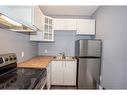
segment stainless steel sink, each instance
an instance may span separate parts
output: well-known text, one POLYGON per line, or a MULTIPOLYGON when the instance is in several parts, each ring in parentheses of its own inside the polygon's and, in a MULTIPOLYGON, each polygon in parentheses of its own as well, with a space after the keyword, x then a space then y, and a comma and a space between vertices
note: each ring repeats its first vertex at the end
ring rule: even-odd
POLYGON ((72 60, 76 58, 72 56, 64 56, 66 57, 59 56, 55 56, 54 59, 59 60, 72 60))

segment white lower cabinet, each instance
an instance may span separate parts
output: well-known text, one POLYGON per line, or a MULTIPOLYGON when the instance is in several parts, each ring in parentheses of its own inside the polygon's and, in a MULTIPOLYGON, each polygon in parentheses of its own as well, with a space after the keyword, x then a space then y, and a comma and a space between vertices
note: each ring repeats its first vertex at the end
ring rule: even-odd
POLYGON ((63 65, 62 61, 52 61, 51 66, 51 84, 54 85, 63 85, 63 65))
POLYGON ((54 85, 76 85, 76 63, 78 62, 74 61, 52 61, 51 66, 51 84, 54 85))
POLYGON ((66 62, 62 64, 66 65, 64 67, 64 74, 63 72, 64 76, 63 74, 64 78, 64 85, 76 85, 76 61, 63 61, 66 62))
POLYGON ((49 89, 51 88, 51 76, 50 78, 51 74, 51 63, 49 63, 49 64, 46 69, 47 69, 47 85, 46 83, 47 89, 49 89))

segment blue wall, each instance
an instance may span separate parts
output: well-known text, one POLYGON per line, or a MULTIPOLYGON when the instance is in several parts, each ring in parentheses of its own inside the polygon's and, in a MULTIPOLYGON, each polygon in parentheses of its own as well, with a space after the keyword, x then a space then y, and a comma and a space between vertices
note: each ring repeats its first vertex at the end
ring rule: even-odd
POLYGON ((55 31, 55 41, 52 43, 39 43, 39 55, 57 55, 62 52, 66 52, 64 53, 68 56, 74 56, 75 50, 75 40, 82 39, 91 39, 95 37, 89 36, 78 36, 76 35, 76 31, 55 31), (46 50, 47 50, 47 53, 43 52, 46 50))
POLYGON ((94 18, 96 19, 96 38, 102 39, 103 43, 102 56, 102 63, 101 80, 101 84, 104 88, 111 89, 127 89, 127 53, 127 6, 104 6, 106 7, 102 7, 97 11, 96 12, 93 17, 94 18))
POLYGON ((11 53, 16 53, 18 59, 18 63, 28 60, 33 57, 38 55, 38 46, 37 42, 31 42, 29 39, 29 34, 27 33, 20 33, 12 31, 1 29, 0 30, 0 54, 11 53), (21 55, 21 52, 24 52, 24 56, 22 59, 21 55))

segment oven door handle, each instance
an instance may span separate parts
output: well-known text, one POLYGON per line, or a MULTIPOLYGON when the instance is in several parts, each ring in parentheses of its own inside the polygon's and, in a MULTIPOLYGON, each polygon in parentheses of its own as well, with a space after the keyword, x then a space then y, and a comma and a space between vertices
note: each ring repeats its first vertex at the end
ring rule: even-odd
POLYGON ((39 89, 37 90, 41 89, 45 89, 44 88, 47 82, 47 75, 45 75, 37 84, 35 88, 33 89, 39 89))

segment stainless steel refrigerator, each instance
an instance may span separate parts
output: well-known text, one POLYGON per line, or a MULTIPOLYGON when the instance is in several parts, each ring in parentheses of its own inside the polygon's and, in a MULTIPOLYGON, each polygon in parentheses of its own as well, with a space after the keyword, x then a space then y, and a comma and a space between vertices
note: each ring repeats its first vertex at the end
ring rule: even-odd
POLYGON ((75 55, 78 60, 77 69, 77 83, 78 89, 96 89, 98 84, 99 84, 100 68, 101 70, 100 66, 101 68, 101 42, 102 44, 101 40, 77 40, 75 43, 75 55))

